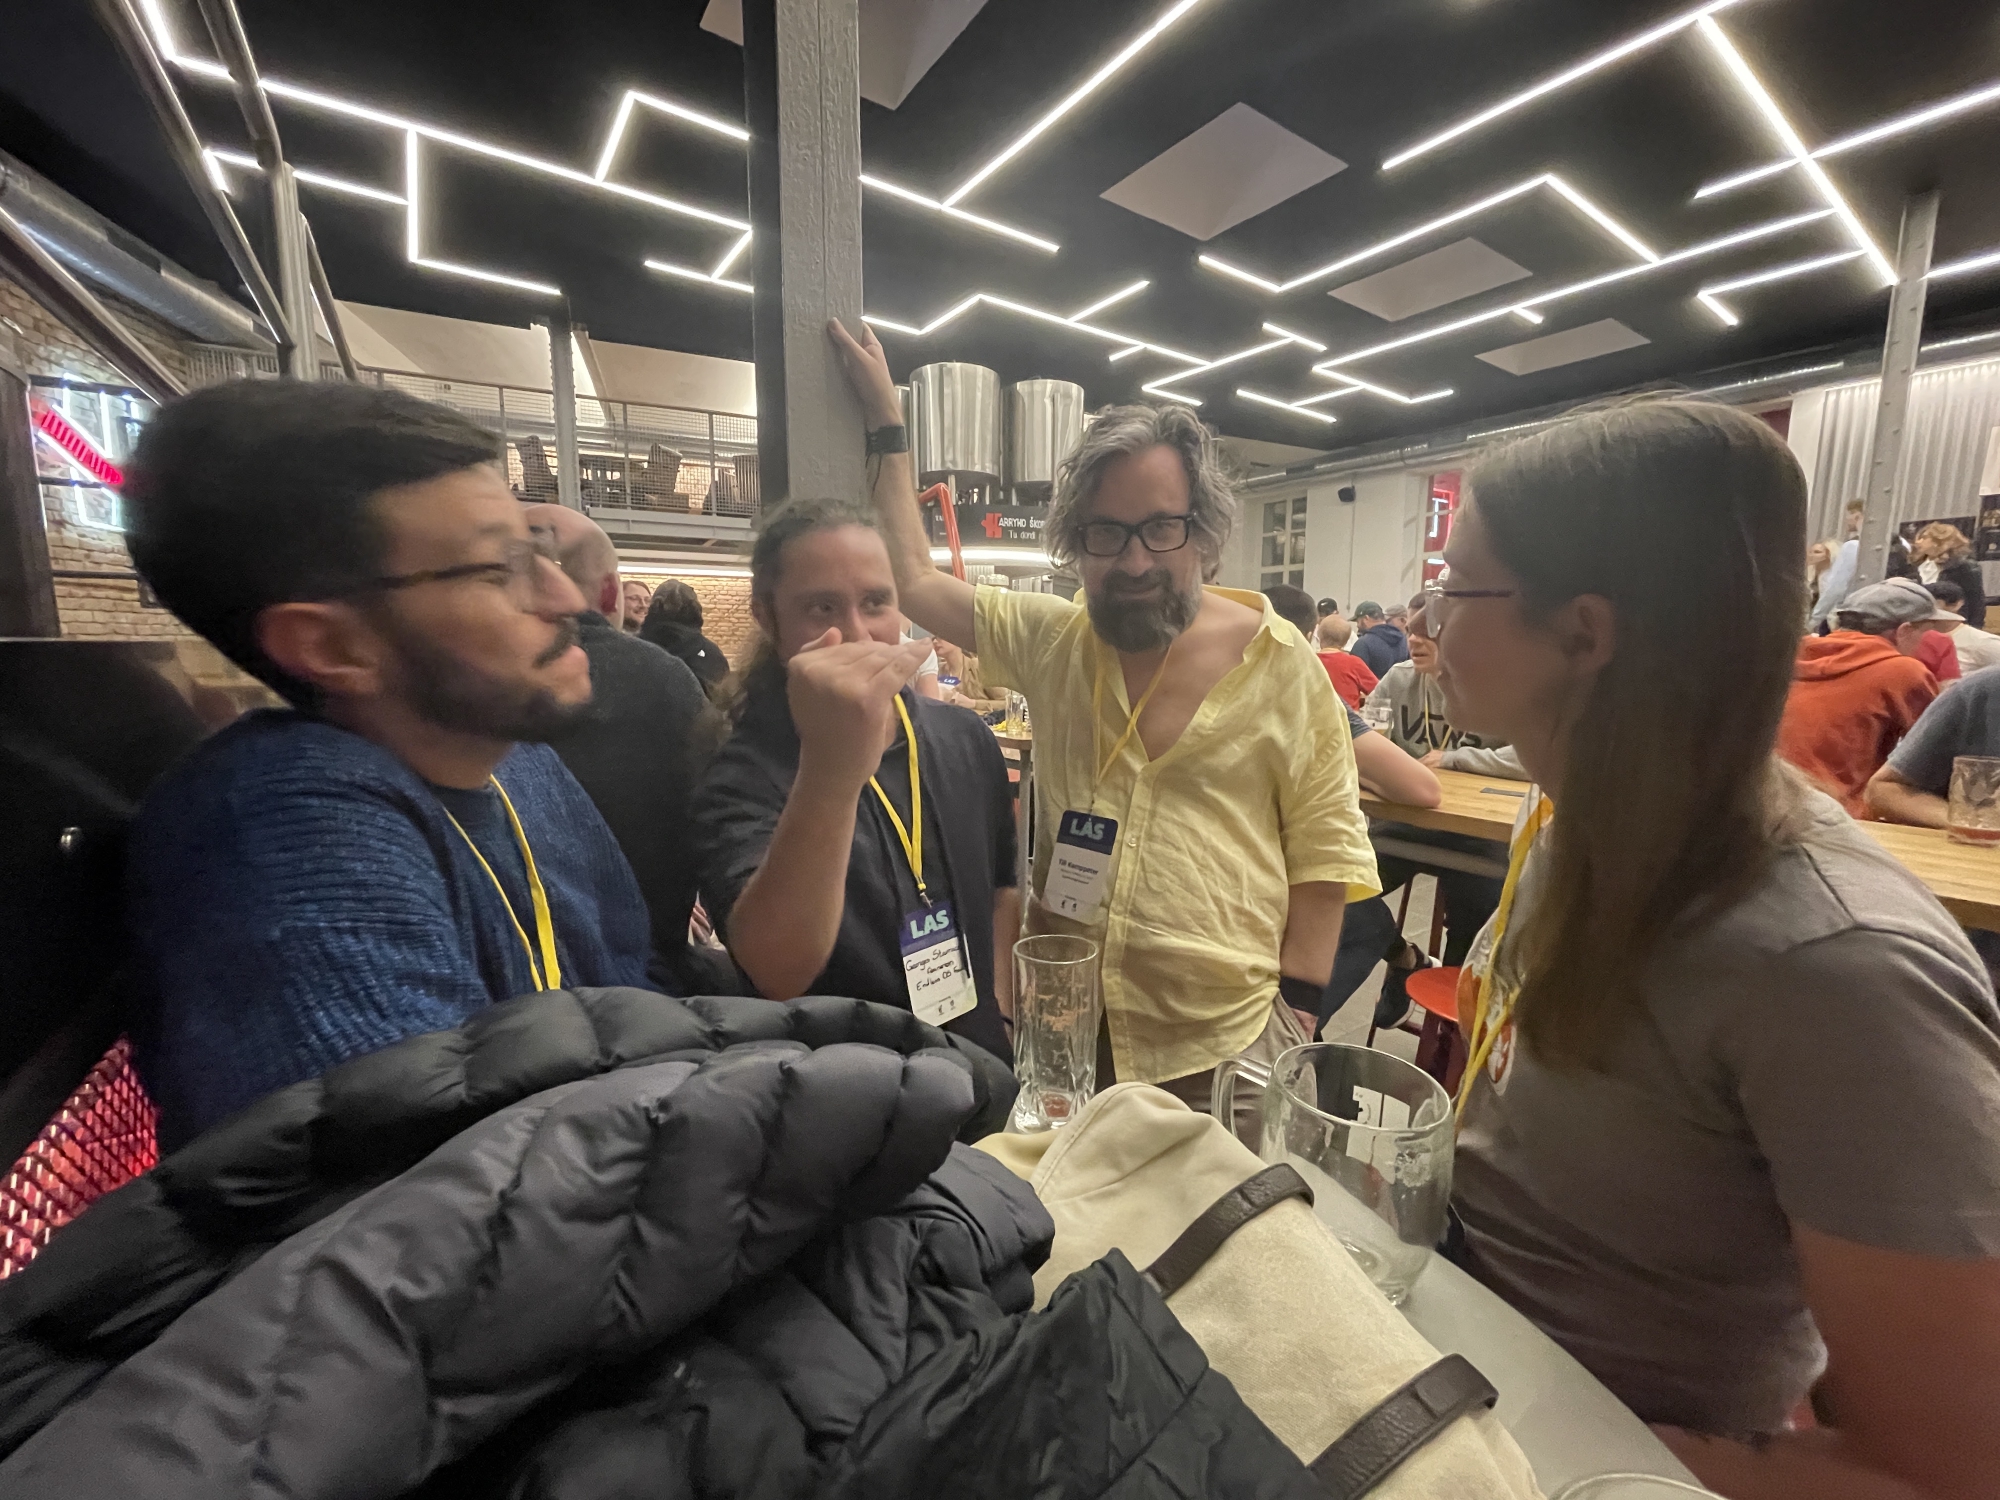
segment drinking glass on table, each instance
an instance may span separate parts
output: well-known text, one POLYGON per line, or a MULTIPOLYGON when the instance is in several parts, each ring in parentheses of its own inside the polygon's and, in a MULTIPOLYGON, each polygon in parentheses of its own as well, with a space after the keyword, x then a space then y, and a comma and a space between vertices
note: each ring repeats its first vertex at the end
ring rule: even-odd
POLYGON ((1015 943, 1015 1068, 1019 1086, 1010 1128, 1027 1134, 1067 1125, 1095 1091, 1098 1035, 1102 1012, 1096 943, 1070 935, 1037 935, 1015 943))
POLYGON ((1364 703, 1361 713, 1364 721, 1371 729, 1377 732, 1387 734, 1393 726, 1393 709, 1387 704, 1376 705, 1364 703))
POLYGON ((2000 845, 2000 757, 1959 756, 1953 760, 1948 799, 1947 822, 1950 839, 1955 842, 1978 845, 2000 845))
POLYGON ((1210 1110, 1228 1127, 1236 1072, 1265 1082, 1257 1153, 1268 1164, 1291 1164, 1313 1189, 1315 1213, 1345 1246, 1371 1280, 1395 1305, 1404 1301, 1446 1227, 1451 1187, 1454 1119, 1450 1097, 1435 1079, 1403 1060, 1369 1047, 1317 1042, 1282 1052, 1269 1069, 1243 1059, 1227 1059, 1216 1068, 1210 1110))

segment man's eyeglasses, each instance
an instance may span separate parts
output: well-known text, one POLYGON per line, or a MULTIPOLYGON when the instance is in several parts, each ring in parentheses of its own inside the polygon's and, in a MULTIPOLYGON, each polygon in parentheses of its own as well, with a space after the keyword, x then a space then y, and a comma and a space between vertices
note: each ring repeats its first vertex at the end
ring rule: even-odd
POLYGON ((1183 514, 1152 517, 1135 525, 1107 520, 1096 520, 1086 523, 1082 530, 1083 549, 1087 555, 1099 558, 1116 558, 1124 553, 1131 538, 1137 536, 1148 552, 1165 553, 1179 550, 1188 544, 1191 532, 1191 516, 1183 514))
POLYGON ((491 562, 471 563, 371 578, 355 591, 397 591, 430 584, 476 579, 505 589, 512 603, 523 609, 531 609, 539 600, 545 580, 540 564, 544 562, 557 566, 552 541, 538 537, 529 541, 513 540, 505 545, 502 558, 491 562))
POLYGON ((1518 591, 1511 589, 1463 589, 1450 587, 1450 576, 1448 571, 1424 585, 1422 592, 1424 600, 1425 633, 1434 638, 1441 633, 1449 611, 1448 601, 1473 598, 1513 598, 1518 591))

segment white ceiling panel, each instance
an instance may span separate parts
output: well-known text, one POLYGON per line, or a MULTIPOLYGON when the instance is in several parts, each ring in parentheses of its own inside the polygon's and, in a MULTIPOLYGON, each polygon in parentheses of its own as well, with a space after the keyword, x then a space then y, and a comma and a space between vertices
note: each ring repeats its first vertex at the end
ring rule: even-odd
POLYGON ((1465 238, 1330 291, 1330 295, 1387 321, 1397 321, 1530 276, 1531 271, 1473 238, 1465 238))
POLYGON ((1515 375, 1521 376, 1648 344, 1650 340, 1617 320, 1609 318, 1480 353, 1477 358, 1515 375))
POLYGON ((1204 242, 1344 170, 1346 164, 1247 105, 1238 103, 1101 194, 1103 198, 1204 242))
MULTIPOLYGON (((866 99, 892 109, 899 106, 985 4, 987 0, 860 0, 861 92, 866 99)), ((742 45, 741 0, 710 0, 702 17, 702 28, 742 45)))

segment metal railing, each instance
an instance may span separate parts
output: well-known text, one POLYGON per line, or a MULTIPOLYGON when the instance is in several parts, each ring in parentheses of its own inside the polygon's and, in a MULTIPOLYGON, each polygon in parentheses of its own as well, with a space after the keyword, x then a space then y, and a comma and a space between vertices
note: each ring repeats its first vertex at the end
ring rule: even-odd
MULTIPOLYGON (((751 517, 758 511, 759 491, 756 419, 737 414, 579 396, 576 402, 581 497, 586 507, 620 508, 673 515, 751 517)), ((554 397, 549 390, 409 374, 363 366, 357 372, 360 382, 395 389, 457 409, 501 436, 501 460, 510 484, 524 500, 556 500, 554 397)), ((190 385, 207 385, 230 379, 278 375, 276 356, 214 346, 196 346, 191 357, 190 385)), ((328 366, 326 379, 341 379, 338 366, 328 366)))

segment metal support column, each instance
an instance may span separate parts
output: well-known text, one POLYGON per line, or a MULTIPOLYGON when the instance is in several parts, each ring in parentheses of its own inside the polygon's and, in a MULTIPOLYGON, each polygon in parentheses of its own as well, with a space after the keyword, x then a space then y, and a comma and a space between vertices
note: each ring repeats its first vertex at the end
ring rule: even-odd
POLYGON ((279 350, 281 373, 299 380, 317 380, 320 376, 311 257, 306 223, 299 208, 295 175, 289 163, 280 159, 267 174, 278 290, 288 324, 294 335, 292 347, 279 350))
POLYGON ((1895 484, 1901 457, 1912 381, 1919 354, 1926 295, 1940 195, 1934 190, 1907 198, 1903 211, 1896 268, 1898 280, 1891 294, 1857 568, 1853 588, 1880 581, 1886 576, 1889 541, 1896 501, 1895 484))
POLYGON ((581 510, 579 459, 576 420, 577 414, 570 319, 566 313, 551 313, 543 320, 548 335, 553 399, 558 503, 568 508, 581 510))
POLYGON ((349 382, 359 382, 360 376, 341 321, 337 303, 323 266, 309 222, 301 216, 314 296, 346 378, 349 382))
POLYGON ((854 497, 866 492, 862 413, 843 376, 825 329, 830 317, 857 327, 862 305, 858 0, 745 0, 743 11, 746 120, 751 133, 749 157, 760 488, 766 504, 794 495, 854 497))
POLYGON ((54 637, 61 634, 27 400, 28 378, 10 331, 0 326, 0 637, 54 637))
POLYGON ((164 402, 184 392, 181 380, 141 343, 124 323, 12 218, 0 208, 0 269, 25 286, 37 299, 153 401, 164 402))

